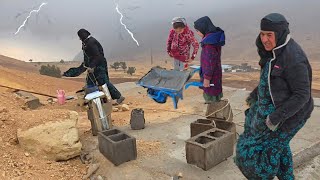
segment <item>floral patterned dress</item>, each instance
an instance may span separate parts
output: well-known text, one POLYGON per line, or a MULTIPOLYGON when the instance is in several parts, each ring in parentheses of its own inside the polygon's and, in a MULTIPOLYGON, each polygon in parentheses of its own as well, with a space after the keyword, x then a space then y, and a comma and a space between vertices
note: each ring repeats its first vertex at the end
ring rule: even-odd
POLYGON ((300 125, 293 131, 289 132, 285 132, 280 129, 273 131, 269 130, 265 123, 268 116, 275 111, 275 107, 272 102, 268 84, 268 76, 270 61, 264 67, 261 72, 260 82, 258 88, 258 100, 246 112, 245 126, 244 133, 240 136, 237 144, 235 162, 247 179, 272 179, 276 176, 281 180, 283 179, 288 180, 294 179, 293 170, 292 153, 289 144, 294 135, 302 128, 306 121, 302 121, 300 125))

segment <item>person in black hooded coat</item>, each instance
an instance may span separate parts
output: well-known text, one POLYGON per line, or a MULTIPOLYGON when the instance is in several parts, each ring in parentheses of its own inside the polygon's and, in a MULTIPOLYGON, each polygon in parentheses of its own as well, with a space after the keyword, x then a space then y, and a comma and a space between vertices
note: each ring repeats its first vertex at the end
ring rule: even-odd
POLYGON ((273 179, 277 176, 279 180, 289 180, 294 179, 293 168, 292 154, 289 143, 310 117, 313 110, 313 100, 311 95, 312 71, 308 59, 300 46, 290 37, 289 24, 283 15, 277 13, 273 13, 264 17, 261 21, 261 32, 257 39, 256 43, 260 57, 261 74, 259 86, 250 94, 247 100, 250 107, 245 113, 246 116, 244 133, 240 135, 237 145, 236 152, 235 163, 247 179, 273 179))
POLYGON ((75 68, 71 68, 67 71, 63 73, 63 76, 68 77, 74 77, 78 76, 86 71, 88 72, 86 82, 86 86, 89 88, 95 86, 101 86, 106 84, 110 92, 112 99, 117 100, 117 104, 121 104, 125 98, 121 94, 110 81, 109 79, 107 62, 104 56, 104 52, 102 47, 100 43, 93 37, 91 35, 86 29, 81 29, 77 32, 79 37, 82 42, 82 48, 84 56, 84 61, 79 67, 75 68))

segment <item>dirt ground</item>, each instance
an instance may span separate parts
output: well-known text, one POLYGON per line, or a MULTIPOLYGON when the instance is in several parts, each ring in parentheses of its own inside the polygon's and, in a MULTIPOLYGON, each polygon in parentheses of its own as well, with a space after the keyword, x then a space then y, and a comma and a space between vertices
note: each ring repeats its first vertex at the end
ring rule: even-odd
POLYGON ((77 158, 64 162, 54 162, 41 159, 30 155, 19 147, 18 141, 16 135, 18 129, 26 129, 50 121, 54 121, 68 115, 67 110, 54 110, 42 109, 33 111, 25 109, 24 102, 11 92, 2 88, 0 91, 0 134, 0 156, 2 159, 2 163, 0 163, 0 179, 74 179, 80 179, 86 172, 86 166, 78 162, 81 161, 77 158))
MULTIPOLYGON (((54 121, 67 115, 67 110, 73 110, 78 112, 80 116, 78 127, 79 127, 80 141, 85 144, 89 144, 92 137, 90 124, 85 111, 78 107, 75 100, 69 101, 66 105, 49 104, 47 101, 48 97, 38 96, 43 106, 36 110, 27 109, 23 101, 16 96, 13 91, 5 88, 0 88, 0 129, 1 127, 0 136, 0 155, 3 159, 3 163, 0 164, 0 179, 81 179, 83 175, 87 172, 88 166, 81 163, 80 158, 75 158, 71 160, 63 162, 54 162, 43 160, 28 154, 19 145, 16 135, 18 128, 27 129, 49 121, 54 121)), ((54 95, 56 89, 62 87, 73 96, 75 91, 82 87, 83 83, 62 79, 52 78, 31 73, 0 67, 0 74, 1 76, 0 83, 12 87, 54 95)), ((150 123, 162 123, 171 118, 178 117, 181 113, 194 112, 188 106, 184 106, 179 109, 180 114, 173 111, 173 103, 169 101, 168 103, 160 106, 148 98, 145 91, 133 88, 129 93, 123 94, 127 97, 125 102, 129 105, 131 109, 136 107, 145 108, 146 116, 150 123)), ((137 139, 138 151, 146 156, 155 155, 160 152, 163 147, 161 143, 156 141, 146 141, 137 139)), ((112 114, 113 124, 118 127, 128 126, 130 123, 130 111, 124 112, 116 112, 112 114)), ((192 91, 188 91, 188 96, 194 94, 200 94, 198 90, 192 91)))
MULTIPOLYGON (((12 91, 5 88, 0 88, 0 155, 3 163, 0 163, 0 179, 81 179, 83 175, 87 172, 88 166, 81 163, 80 158, 75 158, 71 160, 63 162, 53 162, 40 159, 30 155, 20 147, 17 140, 16 133, 18 128, 25 129, 50 121, 65 117, 68 110, 73 110, 78 112, 80 116, 78 127, 81 141, 84 145, 89 144, 92 139, 90 128, 90 124, 86 116, 86 112, 77 107, 75 100, 70 101, 66 104, 62 106, 55 104, 48 104, 47 97, 39 96, 43 106, 36 110, 30 110, 26 108, 22 101, 12 91)), ((32 91, 34 91, 55 96, 57 89, 64 89, 68 95, 72 95, 84 85, 84 76, 77 78, 71 78, 61 79, 38 75, 37 70, 41 64, 33 63, 18 62, 12 59, 8 59, 0 57, 0 85, 32 91)), ((147 97, 146 91, 139 88, 135 88, 134 83, 124 95, 126 99, 125 103, 129 105, 130 109, 137 108, 142 108, 145 110, 146 118, 150 124, 162 124, 173 118, 183 115, 197 114, 202 113, 202 109, 195 109, 189 104, 194 101, 193 97, 201 95, 202 91, 196 88, 186 90, 184 95, 190 99, 179 103, 179 110, 173 110, 173 104, 170 98, 166 104, 157 104, 147 97)), ((237 88, 251 90, 258 83, 259 73, 232 73, 224 75, 224 85, 237 88)), ((124 82, 135 82, 148 72, 152 66, 141 63, 127 65, 137 67, 137 72, 133 77, 121 71, 109 70, 111 81, 116 84, 124 82)), ((145 156, 156 156, 164 148, 162 143, 157 141, 147 141, 138 139, 138 151, 145 156)), ((118 127, 130 126, 130 111, 116 112, 112 114, 113 124, 118 127)), ((320 69, 314 68, 314 88, 315 96, 320 97, 320 69)), ((80 63, 59 63, 63 71, 80 63)), ((170 64, 164 63, 160 66, 169 68, 170 64)), ((197 79, 197 75, 193 78, 197 79)))

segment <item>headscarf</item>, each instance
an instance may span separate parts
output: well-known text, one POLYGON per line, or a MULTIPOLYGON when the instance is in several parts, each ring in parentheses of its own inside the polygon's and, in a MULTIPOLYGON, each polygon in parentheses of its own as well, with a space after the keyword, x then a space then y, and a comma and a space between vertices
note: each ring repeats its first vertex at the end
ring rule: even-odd
POLYGON ((217 27, 215 26, 214 25, 211 20, 208 16, 205 16, 201 18, 194 22, 194 28, 199 31, 205 36, 210 33, 212 33, 217 31, 217 27))
MULTIPOLYGON (((290 34, 289 25, 288 21, 286 19, 282 14, 276 13, 271 13, 264 17, 261 21, 261 22, 260 26, 262 31, 271 31, 275 32, 276 42, 276 47, 277 47, 285 43, 287 38, 288 34, 290 34)), ((259 53, 261 59, 259 63, 262 68, 269 60, 273 58, 273 55, 271 51, 266 51, 259 35, 256 41, 256 45, 258 49, 258 55, 259 53)))
POLYGON ((91 35, 90 32, 85 29, 80 29, 77 33, 80 39, 83 41, 85 40, 91 35))

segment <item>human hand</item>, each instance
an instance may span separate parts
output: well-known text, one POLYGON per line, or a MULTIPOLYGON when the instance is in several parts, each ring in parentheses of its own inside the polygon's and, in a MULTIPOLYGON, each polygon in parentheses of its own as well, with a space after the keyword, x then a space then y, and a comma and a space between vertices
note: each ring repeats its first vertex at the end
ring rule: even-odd
POLYGON ((93 73, 94 72, 94 68, 87 68, 88 73, 93 73))
POLYGON ((210 80, 206 79, 204 79, 203 86, 203 87, 207 88, 210 87, 210 80))
POLYGON ((249 108, 253 105, 254 105, 256 101, 251 97, 250 96, 246 98, 246 103, 249 108))
POLYGON ((168 54, 170 57, 174 57, 173 56, 171 52, 168 52, 168 54))
POLYGON ((194 60, 190 58, 191 59, 186 60, 187 63, 190 63, 194 60))
POLYGON ((279 124, 275 125, 273 125, 269 117, 269 115, 266 120, 266 126, 272 131, 276 131, 279 124))

